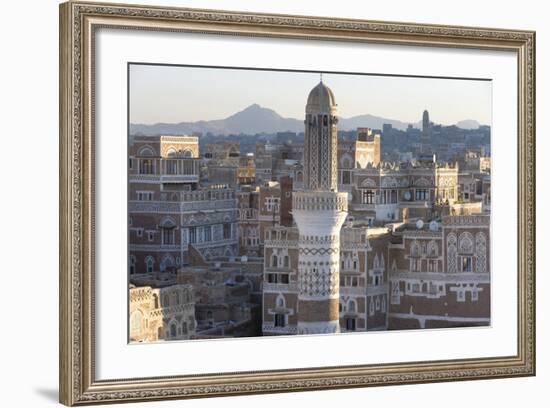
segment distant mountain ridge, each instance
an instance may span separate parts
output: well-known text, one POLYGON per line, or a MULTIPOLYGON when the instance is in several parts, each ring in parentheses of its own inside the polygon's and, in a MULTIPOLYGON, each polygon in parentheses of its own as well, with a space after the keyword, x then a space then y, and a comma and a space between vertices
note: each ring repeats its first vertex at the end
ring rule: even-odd
POLYGON ((481 126, 479 122, 475 120, 463 120, 456 123, 456 126, 460 128, 470 130, 477 129, 481 126))
MULTIPOLYGON (((273 110, 256 104, 252 104, 246 108, 224 119, 190 122, 145 124, 130 124, 130 133, 134 135, 140 134, 148 136, 163 134, 177 134, 210 133, 218 135, 241 134, 252 134, 266 133, 270 134, 288 131, 298 133, 304 131, 304 120, 283 117, 273 110)), ((367 114, 346 118, 339 118, 338 130, 354 130, 359 127, 368 127, 376 129, 382 129, 383 124, 391 124, 395 129, 405 130, 409 123, 367 114)), ((480 126, 475 120, 465 120, 457 123, 457 126, 467 129, 474 129, 480 126)), ((420 122, 411 124, 415 127, 420 127, 420 122)))

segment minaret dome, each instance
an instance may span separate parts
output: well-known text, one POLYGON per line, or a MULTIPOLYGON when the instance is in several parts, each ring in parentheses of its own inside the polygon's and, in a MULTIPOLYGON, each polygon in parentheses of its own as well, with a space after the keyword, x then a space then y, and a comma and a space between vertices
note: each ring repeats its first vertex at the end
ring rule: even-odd
POLYGON ((328 87, 321 81, 310 92, 307 100, 306 109, 306 113, 314 114, 321 113, 325 113, 335 115, 337 108, 337 104, 332 90, 328 87))

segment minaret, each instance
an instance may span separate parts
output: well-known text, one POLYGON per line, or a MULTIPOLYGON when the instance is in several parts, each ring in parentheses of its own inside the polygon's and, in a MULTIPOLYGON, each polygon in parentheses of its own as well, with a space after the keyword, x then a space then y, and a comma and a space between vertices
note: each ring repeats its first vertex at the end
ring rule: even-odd
POLYGON ((431 136, 431 126, 429 116, 429 112, 426 110, 424 110, 422 118, 422 122, 421 145, 421 150, 423 153, 427 153, 431 150, 429 145, 431 136))
POLYGON ((430 125, 429 112, 426 110, 423 111, 422 124, 422 132, 424 133, 428 133, 430 125))
POLYGON ((339 332, 339 248, 340 230, 347 215, 347 193, 337 193, 337 129, 336 104, 333 92, 321 81, 309 94, 306 107, 304 153, 304 189, 293 193, 293 216, 299 230, 299 258, 298 330, 298 334, 332 333, 339 332))

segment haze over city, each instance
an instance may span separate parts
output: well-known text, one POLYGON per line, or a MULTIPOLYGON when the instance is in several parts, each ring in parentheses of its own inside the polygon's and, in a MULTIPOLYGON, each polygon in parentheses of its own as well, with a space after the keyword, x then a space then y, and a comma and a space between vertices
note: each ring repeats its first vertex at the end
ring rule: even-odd
MULTIPOLYGON (((303 98, 320 79, 320 73, 303 72, 273 71, 174 66, 140 65, 130 65, 130 123, 144 124, 190 122, 224 119, 254 104, 271 109, 283 117, 303 120, 303 98)), ((339 118, 347 118, 368 114, 413 124, 417 124, 424 109, 428 109, 433 122, 449 125, 465 120, 473 120, 485 125, 491 125, 492 81, 478 80, 402 77, 391 77, 375 75, 358 75, 323 73, 323 81, 332 88, 337 96, 339 118)))

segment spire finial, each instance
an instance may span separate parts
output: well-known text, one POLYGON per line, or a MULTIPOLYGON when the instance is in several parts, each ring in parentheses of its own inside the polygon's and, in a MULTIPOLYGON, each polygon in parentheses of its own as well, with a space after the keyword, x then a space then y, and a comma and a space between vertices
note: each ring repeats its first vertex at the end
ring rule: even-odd
POLYGON ((322 84, 323 80, 323 73, 320 73, 320 81, 322 84))

